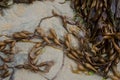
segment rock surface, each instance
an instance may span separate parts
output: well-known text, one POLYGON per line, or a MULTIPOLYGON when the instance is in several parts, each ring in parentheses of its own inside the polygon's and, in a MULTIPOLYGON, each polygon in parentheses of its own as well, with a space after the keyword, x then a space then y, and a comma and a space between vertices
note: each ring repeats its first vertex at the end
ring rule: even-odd
POLYGON ((50 79, 54 78, 57 73, 60 69, 62 65, 63 59, 63 51, 58 49, 52 48, 54 47, 47 46, 44 48, 43 49, 39 58, 38 63, 43 62, 49 61, 53 61, 54 63, 49 72, 44 74, 41 74, 44 76, 48 78, 49 79, 50 79))
POLYGON ((34 80, 32 79, 37 80, 48 80, 46 79, 42 76, 39 74, 34 73, 23 69, 21 70, 16 70, 14 75, 14 79, 12 80, 34 80))

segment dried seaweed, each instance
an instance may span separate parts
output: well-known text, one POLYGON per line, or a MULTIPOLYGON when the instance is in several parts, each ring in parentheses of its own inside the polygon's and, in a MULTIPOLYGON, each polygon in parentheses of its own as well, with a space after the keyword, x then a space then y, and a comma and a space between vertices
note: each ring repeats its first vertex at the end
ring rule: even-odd
MULTIPOLYGON (((41 19, 39 24, 33 33, 26 31, 15 32, 14 34, 10 36, 5 36, 10 38, 9 40, 5 40, 0 42, 0 52, 2 52, 8 57, 6 58, 5 58, 0 55, 0 58, 4 63, 5 64, 0 66, 0 78, 4 78, 10 75, 12 73, 9 73, 8 68, 9 67, 6 63, 12 62, 12 58, 14 55, 14 47, 17 42, 22 42, 26 41, 35 43, 36 44, 31 50, 28 55, 28 63, 21 65, 14 66, 14 68, 22 69, 20 68, 22 68, 30 70, 34 72, 49 72, 49 71, 52 66, 54 62, 52 61, 44 62, 38 65, 37 64, 37 58, 41 53, 41 49, 45 47, 46 45, 58 47, 63 49, 65 53, 69 58, 73 59, 78 66, 78 70, 74 70, 72 69, 73 72, 77 73, 80 71, 91 71, 106 78, 110 78, 113 80, 119 80, 120 76, 120 74, 118 70, 117 69, 117 64, 119 63, 120 59, 120 49, 119 45, 120 35, 118 24, 119 24, 119 15, 111 11, 111 7, 113 0, 71 0, 72 6, 72 7, 76 12, 76 16, 84 20, 83 23, 84 21, 85 27, 81 26, 80 19, 71 22, 66 18, 68 17, 59 14, 54 11, 52 11, 53 16, 44 17, 46 18, 41 19), (46 35, 45 31, 40 26, 41 22, 44 20, 53 17, 57 17, 61 19, 64 28, 67 32, 67 33, 64 38, 64 41, 58 39, 57 35, 54 29, 52 28, 49 30, 50 34, 46 35), (70 42, 71 42, 69 34, 70 34, 77 38, 79 42, 79 48, 75 48, 71 46, 70 42), (67 24, 77 25, 77 29, 72 28, 68 29, 67 24), (30 40, 34 38, 41 39, 42 39, 42 42, 34 42, 30 40), (45 66, 45 70, 40 70, 42 69, 38 68, 42 66, 45 66), (5 49, 6 47, 7 46, 11 47, 9 49, 5 49), (114 75, 107 74, 110 72, 114 73, 112 74, 114 75), (82 31, 83 33, 80 32, 82 31)), ((14 2, 19 3, 31 3, 35 0, 14 0, 14 2)), ((6 0, 2 0, 0 4, 1 7, 8 7, 5 1, 8 1, 6 0)), ((119 5, 115 5, 115 9, 115 10, 119 10, 116 8, 119 5)), ((52 79, 55 79, 57 75, 56 73, 56 76, 52 79)), ((62 68, 63 67, 63 63, 61 67, 62 68)), ((63 62, 64 64, 64 59, 63 62)))
MULTIPOLYGON (((81 50, 81 53, 83 53, 83 57, 80 59, 77 58, 77 56, 73 56, 75 57, 74 60, 83 65, 86 69, 91 70, 100 75, 106 78, 109 77, 114 80, 119 80, 119 76, 118 73, 119 73, 116 69, 114 70, 111 68, 114 66, 116 66, 116 68, 119 61, 120 55, 119 48, 120 50, 119 43, 119 34, 117 22, 119 22, 119 20, 116 20, 115 13, 113 14, 111 9, 111 5, 113 2, 113 0, 72 0, 73 10, 74 8, 76 12, 79 13, 79 17, 80 17, 84 20, 85 24, 85 30, 88 31, 86 35, 88 36, 84 37, 84 40, 88 40, 86 42, 82 44, 84 49, 81 50), (109 76, 108 72, 112 71, 114 76, 109 76), (83 45, 85 44, 92 44, 92 47, 88 45, 89 48, 83 45)), ((114 4, 115 7, 116 6, 117 5, 114 4)), ((116 7, 115 8, 116 11, 116 7)))

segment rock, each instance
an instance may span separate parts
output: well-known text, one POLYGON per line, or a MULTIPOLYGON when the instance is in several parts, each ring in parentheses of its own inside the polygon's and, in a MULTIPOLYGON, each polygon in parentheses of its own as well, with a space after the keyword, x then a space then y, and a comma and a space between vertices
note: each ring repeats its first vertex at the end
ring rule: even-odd
POLYGON ((28 54, 16 54, 14 57, 14 63, 13 61, 14 65, 23 65, 23 64, 28 62, 28 54))
POLYGON ((54 63, 54 64, 51 68, 49 72, 44 74, 45 73, 41 74, 49 79, 52 79, 60 69, 62 65, 63 57, 63 51, 58 49, 52 48, 54 47, 46 46, 47 47, 43 48, 42 53, 42 55, 40 55, 38 63, 49 61, 53 61, 54 63))
MULTIPOLYGON (((20 65, 28 62, 28 54, 33 46, 35 44, 28 42, 29 43, 22 42, 18 42, 17 44, 16 42, 15 49, 16 51, 14 52, 16 52, 14 56, 14 59, 11 66, 15 65, 13 66, 17 65, 20 65)), ((10 62, 9 66, 11 64, 10 62)))
MULTIPOLYGON (((72 10, 69 5, 69 3, 67 3, 63 5, 61 5, 57 2, 41 1, 34 1, 36 2, 32 2, 34 3, 29 5, 27 4, 15 4, 10 7, 10 9, 5 9, 3 10, 4 14, 4 16, 1 16, 0 19, 0 23, 1 27, 0 34, 9 34, 9 35, 15 32, 23 30, 27 30, 31 32, 34 32, 34 30, 37 26, 41 18, 48 17, 46 16, 51 16, 52 14, 51 12, 52 10, 59 11, 61 10, 64 15, 69 15, 70 13, 70 17, 72 15, 73 17, 73 12, 71 15, 70 11, 72 11, 72 10), (65 10, 63 10, 61 9, 65 8, 65 10)), ((58 25, 56 26, 58 26, 62 25, 60 24, 58 25)))
POLYGON ((18 70, 16 70, 14 74, 14 79, 12 80, 48 80, 44 78, 44 77, 37 73, 33 73, 33 72, 22 69, 18 70))
MULTIPOLYGON (((47 46, 44 48, 43 49, 41 53, 43 54, 39 55, 38 62, 39 63, 49 61, 53 61, 54 63, 54 64, 50 70, 49 73, 41 74, 44 76, 50 79, 52 79, 56 74, 60 68, 62 64, 63 55, 63 51, 49 46, 47 46)), ((29 43, 19 42, 17 43, 16 44, 16 48, 17 48, 19 52, 15 54, 14 59, 14 65, 25 64, 23 63, 27 62, 28 53, 34 44, 33 43, 29 43)))
POLYGON ((60 0, 59 2, 54 2, 56 3, 52 4, 54 8, 55 11, 64 16, 66 16, 72 18, 73 18, 74 14, 73 15, 73 11, 70 6, 70 1, 66 1, 64 4, 60 4, 60 2, 64 2, 66 0, 62 1, 64 0, 60 0), (64 11, 63 9, 64 7, 64 11))
POLYGON ((15 50, 16 54, 28 54, 30 50, 31 50, 34 45, 34 43, 26 42, 17 42, 15 46, 15 48, 16 52, 15 50))

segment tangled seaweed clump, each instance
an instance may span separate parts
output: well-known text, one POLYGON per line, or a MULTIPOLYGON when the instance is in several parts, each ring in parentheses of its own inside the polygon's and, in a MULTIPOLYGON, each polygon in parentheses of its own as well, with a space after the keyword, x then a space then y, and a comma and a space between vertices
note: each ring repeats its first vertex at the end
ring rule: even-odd
MULTIPOLYGON (((120 76, 120 74, 118 70, 117 69, 117 64, 119 63, 120 55, 120 49, 119 44, 120 36, 119 27, 118 22, 119 24, 119 17, 115 15, 118 14, 117 11, 117 6, 119 5, 117 0, 72 0, 72 6, 75 10, 76 11, 76 15, 74 16, 80 17, 84 20, 85 24, 85 29, 87 33, 87 37, 83 38, 87 40, 86 44, 90 44, 93 45, 88 47, 90 48, 87 48, 83 46, 84 48, 81 52, 84 57, 84 58, 80 60, 81 59, 76 60, 78 61, 87 69, 91 70, 100 75, 106 78, 109 77, 113 79, 114 80, 119 80, 120 76), (113 72, 113 74, 112 76, 107 73, 112 72, 113 72), (113 7, 115 7, 115 12, 113 9, 112 11, 113 7)), ((83 45, 86 43, 82 44, 83 45)))

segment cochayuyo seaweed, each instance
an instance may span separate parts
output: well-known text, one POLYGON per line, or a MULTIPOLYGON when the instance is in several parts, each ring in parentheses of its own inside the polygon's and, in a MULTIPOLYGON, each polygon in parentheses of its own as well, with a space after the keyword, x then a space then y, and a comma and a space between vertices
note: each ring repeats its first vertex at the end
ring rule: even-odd
MULTIPOLYGON (((0 42, 0 52, 5 53, 3 54, 7 56, 7 58, 5 58, 0 55, 0 60, 4 62, 4 64, 0 66, 0 78, 5 78, 11 74, 9 70, 9 68, 15 68, 20 69, 22 68, 30 70, 34 72, 49 72, 50 68, 54 65, 54 61, 49 61, 37 64, 37 56, 40 55, 41 51, 46 45, 53 46, 58 48, 62 48, 67 56, 75 61, 75 62, 78 66, 78 70, 76 71, 72 70, 73 72, 82 71, 92 71, 99 75, 104 77, 105 78, 110 78, 113 80, 119 80, 120 78, 120 74, 118 70, 117 69, 117 64, 119 63, 120 59, 120 50, 119 43, 120 37, 119 28, 118 23, 119 25, 119 17, 114 15, 117 14, 116 8, 113 15, 111 8, 113 2, 118 3, 117 0, 71 0, 72 5, 71 3, 72 8, 76 11, 75 17, 75 21, 70 22, 68 18, 67 20, 67 17, 60 15, 54 11, 53 12, 52 10, 53 16, 46 17, 42 19, 41 20, 39 24, 33 33, 24 30, 19 32, 15 32, 14 34, 10 36, 6 35, 2 35, 0 36, 5 36, 9 38, 0 42), (31 50, 28 55, 28 61, 26 64, 22 65, 17 65, 13 67, 7 65, 7 63, 13 62, 13 58, 15 53, 14 48, 14 47, 17 42, 31 42, 35 44, 31 50), (64 40, 60 40, 57 36, 55 30, 51 28, 49 31, 51 35, 47 35, 44 31, 44 29, 40 28, 40 25, 43 20, 53 17, 57 17, 61 19, 63 24, 63 26, 68 33, 64 36, 64 40), (71 43, 70 35, 71 34, 77 38, 79 42, 79 48, 75 48, 71 46, 70 41, 71 43), (79 28, 74 29, 74 27, 69 29, 68 30, 67 24, 75 25, 79 28), (43 40, 40 42, 35 42, 30 39, 34 39, 35 38, 43 40), (79 18, 83 19, 84 23, 84 28, 81 24, 78 18, 79 18), (45 69, 43 71, 39 68, 45 65, 45 69), (111 73, 113 74, 108 74, 111 73)), ((31 3, 35 0, 13 0, 17 3, 24 1, 28 3, 31 3)), ((113 5, 116 7, 119 5, 115 4, 113 5)), ((2 2, 6 1, 8 0, 2 0, 2 2)))

